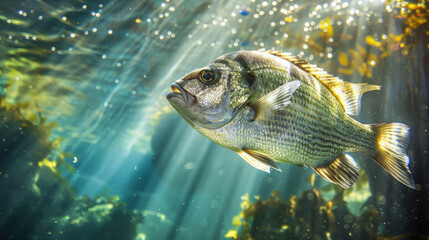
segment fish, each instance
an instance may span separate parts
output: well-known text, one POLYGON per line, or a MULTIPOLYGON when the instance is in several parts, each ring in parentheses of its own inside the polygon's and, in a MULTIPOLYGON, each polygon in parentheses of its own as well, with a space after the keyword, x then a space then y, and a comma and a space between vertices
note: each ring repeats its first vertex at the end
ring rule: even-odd
POLYGON ((320 68, 289 53, 273 50, 264 51, 260 50, 247 51, 243 50, 222 55, 206 65, 187 74, 172 84, 171 91, 165 96, 171 105, 195 130, 216 143, 239 154, 244 160, 257 169, 270 173, 272 168, 281 172, 278 163, 294 164, 303 167, 310 167, 325 180, 345 188, 350 188, 359 178, 359 166, 347 152, 361 152, 367 155, 401 183, 415 190, 415 184, 409 166, 410 161, 406 151, 410 140, 410 128, 402 123, 363 124, 351 117, 359 114, 361 106, 360 100, 363 93, 380 90, 381 86, 364 83, 350 83, 332 75, 320 68))

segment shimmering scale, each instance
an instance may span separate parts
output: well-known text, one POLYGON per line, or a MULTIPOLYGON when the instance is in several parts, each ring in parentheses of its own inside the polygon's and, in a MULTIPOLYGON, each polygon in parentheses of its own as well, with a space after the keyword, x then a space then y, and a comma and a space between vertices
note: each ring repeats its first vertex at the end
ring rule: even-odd
POLYGON ((274 56, 261 55, 256 60, 250 55, 248 64, 249 70, 256 76, 257 88, 261 95, 266 94, 286 83, 299 79, 302 83, 293 95, 290 105, 281 111, 274 111, 266 118, 254 121, 250 119, 244 111, 227 125, 212 132, 200 128, 203 134, 208 135, 221 145, 235 150, 245 148, 252 149, 263 153, 278 161, 282 162, 315 166, 328 164, 345 150, 374 151, 372 145, 375 140, 374 133, 369 129, 348 116, 338 100, 323 84, 309 74, 285 60, 280 60, 274 56))

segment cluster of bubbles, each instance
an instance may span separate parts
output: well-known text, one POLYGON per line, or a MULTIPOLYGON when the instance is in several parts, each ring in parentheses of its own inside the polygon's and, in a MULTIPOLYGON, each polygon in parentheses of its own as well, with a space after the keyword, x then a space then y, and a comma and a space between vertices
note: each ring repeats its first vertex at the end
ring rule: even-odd
MULTIPOLYGON (((252 0, 239 4, 234 5, 231 12, 218 11, 219 7, 213 3, 207 6, 210 14, 194 20, 195 28, 202 32, 211 29, 216 29, 216 32, 228 33, 231 37, 230 41, 226 43, 227 47, 233 49, 282 47, 287 40, 299 42, 297 49, 302 49, 297 53, 302 56, 307 55, 310 59, 314 58, 313 53, 305 54, 309 50, 316 40, 326 37, 327 46, 319 46, 325 50, 317 53, 319 57, 333 58, 334 46, 338 45, 341 36, 333 33, 333 28, 350 28, 354 31, 363 31, 370 25, 379 24, 384 26, 383 15, 385 11, 384 1, 379 2, 371 1, 358 1, 352 4, 347 1, 335 0, 331 2, 299 2, 287 0, 267 1, 258 1, 252 0)), ((206 44, 213 48, 225 44, 214 39, 210 41, 204 41, 194 34, 188 34, 188 39, 193 39, 197 45, 206 44)), ((373 33, 374 38, 380 38, 387 35, 384 33, 373 33)), ((157 18, 148 18, 147 22, 155 22, 157 18)), ((154 34, 159 36, 159 30, 155 30, 154 34)), ((160 36, 160 40, 166 39, 160 36)), ((164 15, 160 14, 159 18, 164 15)), ((167 8, 166 3, 163 4, 167 8)))

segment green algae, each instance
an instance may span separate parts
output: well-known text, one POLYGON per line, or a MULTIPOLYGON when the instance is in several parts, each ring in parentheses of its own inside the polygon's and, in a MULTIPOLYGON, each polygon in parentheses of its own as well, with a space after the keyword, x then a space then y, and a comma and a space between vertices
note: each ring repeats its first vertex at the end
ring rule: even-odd
POLYGON ((325 240, 336 239, 347 239, 351 237, 355 239, 376 239, 379 224, 377 216, 377 210, 372 206, 367 206, 360 216, 356 217, 348 210, 346 202, 342 200, 343 193, 339 193, 331 200, 324 200, 321 190, 314 187, 303 192, 299 195, 294 195, 287 201, 283 201, 280 196, 280 192, 275 191, 265 200, 258 199, 256 202, 250 202, 248 196, 243 198, 243 212, 234 220, 233 224, 236 225, 236 230, 232 230, 225 236, 237 239, 321 239, 325 240))
POLYGON ((256 202, 252 202, 247 194, 242 197, 241 207, 243 211, 233 218, 234 229, 229 230, 225 237, 235 239, 247 240, 268 239, 316 239, 321 240, 344 239, 366 239, 389 240, 414 239, 429 239, 429 236, 415 233, 405 233, 393 236, 388 232, 383 232, 378 207, 370 201, 370 194, 363 200, 360 195, 357 200, 351 200, 356 196, 357 192, 366 195, 368 184, 368 176, 362 171, 363 178, 350 190, 344 190, 343 188, 331 185, 319 189, 314 187, 314 173, 310 179, 311 188, 296 195, 292 195, 288 201, 282 200, 280 191, 274 190, 266 200, 262 200, 259 196, 255 196, 256 202), (360 202, 358 212, 349 205, 351 201, 360 202), (333 196, 329 196, 328 192, 333 192, 333 196))
POLYGON ((0 235, 2 239, 134 239, 137 235, 137 226, 143 222, 143 213, 128 210, 125 203, 121 202, 117 196, 110 196, 106 193, 99 195, 92 199, 86 196, 78 196, 75 190, 63 176, 63 168, 71 174, 76 170, 65 161, 72 156, 72 154, 61 152, 61 139, 50 139, 50 134, 53 128, 57 127, 57 123, 48 123, 41 115, 36 124, 26 119, 21 111, 25 106, 6 104, 2 96, 0 102, 0 172, 0 188, 3 192, 0 196, 0 235))

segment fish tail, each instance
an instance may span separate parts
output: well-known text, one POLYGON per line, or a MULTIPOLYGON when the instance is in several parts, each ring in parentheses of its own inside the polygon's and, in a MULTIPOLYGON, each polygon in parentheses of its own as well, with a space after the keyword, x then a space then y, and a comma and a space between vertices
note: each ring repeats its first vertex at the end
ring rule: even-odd
POLYGON ((377 124, 371 125, 371 127, 375 133, 376 139, 376 149, 370 156, 390 174, 400 182, 409 187, 415 189, 415 184, 412 175, 408 166, 409 164, 409 158, 406 152, 409 143, 410 129, 407 125, 400 123, 390 123, 386 124, 377 124))

